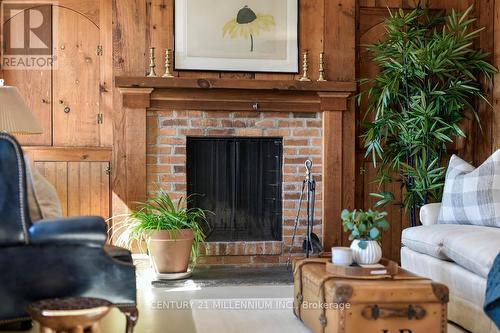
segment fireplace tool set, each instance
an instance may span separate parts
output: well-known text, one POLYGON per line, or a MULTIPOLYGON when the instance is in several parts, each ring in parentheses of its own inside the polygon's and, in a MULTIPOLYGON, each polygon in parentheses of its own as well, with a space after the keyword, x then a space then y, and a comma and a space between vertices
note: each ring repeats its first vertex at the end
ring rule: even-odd
POLYGON ((302 245, 306 258, 309 258, 311 254, 315 254, 320 252, 322 248, 320 240, 318 236, 312 232, 313 228, 315 202, 316 182, 312 173, 312 168, 313 164, 311 160, 306 160, 305 164, 306 172, 306 176, 302 183, 302 187, 296 216, 294 225, 294 229, 291 243, 289 249, 287 264, 288 267, 290 265, 291 257, 298 227, 300 223, 300 216, 302 204, 304 197, 304 193, 306 196, 306 203, 307 223, 306 234, 302 245))

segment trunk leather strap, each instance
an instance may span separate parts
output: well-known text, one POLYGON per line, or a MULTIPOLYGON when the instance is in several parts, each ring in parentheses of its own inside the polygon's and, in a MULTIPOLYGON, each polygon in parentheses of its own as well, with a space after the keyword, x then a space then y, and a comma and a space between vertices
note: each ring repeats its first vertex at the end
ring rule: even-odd
POLYGON ((315 258, 313 259, 305 259, 297 263, 294 268, 294 276, 298 274, 298 287, 299 291, 296 297, 297 302, 297 306, 294 310, 296 316, 302 321, 301 315, 301 311, 303 300, 303 274, 302 276, 304 266, 310 264, 326 264, 329 259, 325 258, 321 259, 322 258, 315 258))

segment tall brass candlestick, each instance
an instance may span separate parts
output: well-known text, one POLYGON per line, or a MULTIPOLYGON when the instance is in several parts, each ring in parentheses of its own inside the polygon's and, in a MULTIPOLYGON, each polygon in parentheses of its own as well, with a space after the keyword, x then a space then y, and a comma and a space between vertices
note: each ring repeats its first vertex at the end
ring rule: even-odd
POLYGON ((321 82, 323 81, 327 81, 326 77, 325 76, 325 67, 324 56, 324 52, 321 52, 320 54, 319 67, 319 77, 317 81, 321 82))
POLYGON ((169 48, 168 47, 165 51, 165 72, 163 76, 161 77, 166 78, 170 78, 174 77, 174 76, 171 70, 171 55, 172 50, 169 48))
POLYGON ((155 48, 151 46, 149 55, 150 55, 149 73, 148 73, 147 77, 156 77, 157 75, 155 71, 155 66, 156 68, 155 61, 155 56, 154 52, 155 48))
POLYGON ((299 81, 311 81, 311 80, 308 76, 308 67, 309 69, 308 60, 308 53, 306 50, 303 55, 303 74, 299 81))

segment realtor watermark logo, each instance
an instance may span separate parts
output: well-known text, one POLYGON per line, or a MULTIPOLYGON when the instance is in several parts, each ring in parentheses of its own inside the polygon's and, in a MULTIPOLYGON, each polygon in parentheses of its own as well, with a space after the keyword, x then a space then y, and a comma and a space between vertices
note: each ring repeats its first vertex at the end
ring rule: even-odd
MULTIPOLYGON (((176 300, 156 300, 151 303, 151 309, 156 310, 184 310, 207 311, 232 311, 236 310, 247 311, 255 311, 264 310, 262 311, 280 310, 291 311, 294 307, 294 300, 291 298, 250 298, 246 299, 208 299, 176 300)), ((351 309, 351 303, 317 302, 302 301, 301 305, 302 309, 327 310, 347 310, 351 309)))
POLYGON ((17 1, 5 0, 1 2, 0 13, 2 21, 1 30, 1 69, 6 70, 50 70, 54 68, 55 62, 53 51, 52 43, 56 20, 53 20, 54 12, 57 8, 56 3, 44 1, 17 1))

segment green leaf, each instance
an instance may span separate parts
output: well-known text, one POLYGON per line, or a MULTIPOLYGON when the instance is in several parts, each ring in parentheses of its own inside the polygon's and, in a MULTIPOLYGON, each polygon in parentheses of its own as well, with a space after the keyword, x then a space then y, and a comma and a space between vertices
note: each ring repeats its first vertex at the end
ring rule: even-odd
POLYGON ((368 244, 369 243, 363 240, 360 240, 358 243, 358 247, 363 250, 365 250, 367 248, 368 244))
POLYGON ((350 212, 346 209, 344 209, 341 213, 341 218, 342 220, 346 220, 350 218, 350 212))
POLYGON ((376 240, 380 235, 380 231, 375 227, 370 230, 369 235, 372 240, 376 240))

